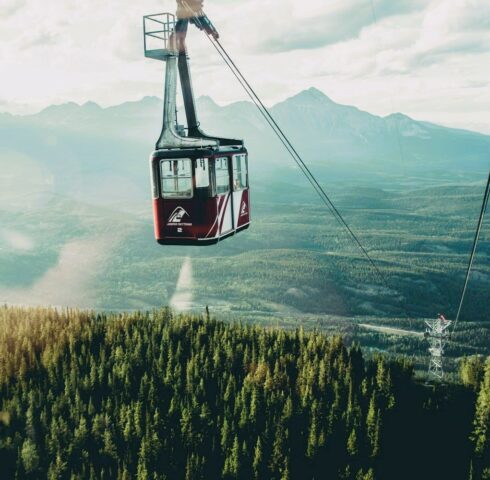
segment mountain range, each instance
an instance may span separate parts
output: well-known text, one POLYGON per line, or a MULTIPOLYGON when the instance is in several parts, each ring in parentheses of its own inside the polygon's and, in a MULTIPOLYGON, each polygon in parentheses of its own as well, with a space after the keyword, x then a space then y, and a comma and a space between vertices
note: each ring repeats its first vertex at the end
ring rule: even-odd
MULTIPOLYGON (((269 312, 279 312, 282 323, 296 323, 298 314, 375 315, 401 315, 400 298, 418 315, 433 315, 433 310, 447 312, 459 296, 488 169, 490 136, 419 122, 401 114, 379 117, 350 106, 340 105, 313 88, 272 106, 270 110, 369 251, 390 278, 390 291, 377 288, 377 277, 370 275, 353 244, 319 203, 313 191, 251 103, 241 102, 221 107, 207 96, 197 100, 202 127, 209 133, 245 139, 250 155, 253 228, 213 249, 161 249, 153 240, 148 161, 161 127, 162 99, 150 97, 105 109, 93 103, 55 105, 31 116, 0 115, 0 302, 53 304, 103 308, 143 308, 170 304, 179 291, 176 287, 183 258, 191 258, 195 278, 194 303, 253 314, 258 321, 269 321, 269 312)), ((466 315, 477 320, 488 320, 488 244, 484 227, 477 260, 478 276, 472 279, 466 315)))
MULTIPOLYGON (((139 101, 103 108, 91 101, 82 105, 68 103, 49 107, 36 114, 27 116, 0 115, 0 162, 3 172, 0 176, 0 189, 4 198, 13 189, 16 195, 20 188, 28 188, 31 193, 48 191, 104 203, 109 197, 113 203, 133 203, 147 198, 148 176, 146 162, 158 136, 161 125, 163 101, 156 97, 145 97, 139 101), (23 178, 24 185, 20 187, 14 179, 23 178)), ((414 120, 402 113, 381 117, 362 111, 355 107, 336 103, 317 89, 312 88, 271 107, 271 112, 306 161, 324 181, 340 176, 364 176, 384 174, 427 175, 433 176, 485 171, 489 164, 490 136, 414 120)), ((256 174, 259 189, 272 180, 294 183, 299 176, 292 161, 251 102, 239 102, 221 107, 208 97, 200 97, 197 102, 201 123, 207 133, 245 139, 250 153, 252 174, 256 174)))

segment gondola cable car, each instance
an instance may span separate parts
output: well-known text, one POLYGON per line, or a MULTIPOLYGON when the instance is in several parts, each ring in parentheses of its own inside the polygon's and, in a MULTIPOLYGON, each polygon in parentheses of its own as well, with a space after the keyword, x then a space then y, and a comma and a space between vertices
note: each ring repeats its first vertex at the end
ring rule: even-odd
MULTIPOLYGON (((144 45, 146 57, 166 62, 163 122, 161 134, 150 157, 150 165, 152 184, 155 238, 161 245, 211 245, 250 227, 250 204, 248 162, 248 153, 242 140, 230 139, 206 135, 200 128, 197 116, 186 44, 186 37, 189 24, 195 22, 185 16, 176 19, 174 15, 166 13, 144 16, 144 45), (187 131, 177 123, 176 102, 178 76, 180 80, 187 123, 187 131)), ((218 37, 218 33, 207 17, 203 17, 199 23, 200 29, 204 25, 208 34, 218 37)))

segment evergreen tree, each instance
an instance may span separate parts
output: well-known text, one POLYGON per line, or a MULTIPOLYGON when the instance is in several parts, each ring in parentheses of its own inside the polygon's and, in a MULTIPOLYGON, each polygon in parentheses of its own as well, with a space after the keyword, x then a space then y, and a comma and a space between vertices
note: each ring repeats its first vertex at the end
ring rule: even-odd
POLYGON ((482 464, 483 476, 485 468, 490 469, 490 356, 486 362, 483 380, 481 383, 476 405, 476 410, 474 422, 474 429, 472 437, 475 444, 475 455, 480 458, 483 463, 482 464))
POLYGON ((476 391, 478 391, 481 382, 483 378, 484 372, 484 362, 480 356, 472 356, 463 358, 460 364, 460 373, 461 379, 463 384, 470 387, 476 391))
POLYGON ((357 430, 353 429, 350 434, 347 443, 347 451, 350 456, 356 456, 358 453, 358 443, 356 431, 357 430))
POLYGON ((262 443, 260 437, 258 437, 257 440, 254 451, 253 464, 253 469, 254 479, 258 480, 262 478, 263 464, 263 458, 262 443))
POLYGON ((29 438, 23 441, 21 453, 22 464, 25 470, 28 474, 34 473, 37 469, 39 465, 40 460, 39 455, 36 444, 29 438))

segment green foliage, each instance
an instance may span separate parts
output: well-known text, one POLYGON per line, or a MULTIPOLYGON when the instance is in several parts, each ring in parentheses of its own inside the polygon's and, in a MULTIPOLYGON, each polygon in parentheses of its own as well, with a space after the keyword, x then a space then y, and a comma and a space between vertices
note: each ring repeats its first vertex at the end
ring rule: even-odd
POLYGON ((472 388, 477 392, 479 388, 484 375, 484 359, 480 356, 472 356, 470 357, 466 357, 461 361, 460 366, 460 376, 463 384, 472 388))
POLYGON ((428 478, 423 475, 456 473, 467 479, 472 459, 476 478, 484 478, 488 445, 488 386, 490 382, 490 359, 478 395, 474 433, 475 458, 463 458, 472 421, 450 415, 450 407, 460 411, 472 410, 473 389, 462 387, 462 393, 429 390, 413 381, 413 368, 405 361, 391 361, 379 355, 365 361, 358 345, 347 348, 340 338, 314 333, 225 324, 208 318, 175 315, 168 309, 146 313, 107 315, 68 311, 2 308, 0 312, 0 410, 8 421, 0 422, 0 461, 3 477, 15 479, 32 478, 210 479, 214 478, 286 480, 308 478, 341 478, 353 480, 428 478), (442 472, 418 457, 430 448, 452 449, 460 455, 447 455, 442 472), (436 426, 453 420, 452 430, 459 432, 455 438, 430 437, 436 426), (399 470, 410 448, 411 464, 399 470))
POLYGON ((483 380, 481 382, 476 404, 474 424, 474 429, 472 439, 474 441, 476 458, 475 463, 477 469, 481 471, 481 479, 490 478, 490 356, 485 364, 483 380))
POLYGON ((39 465, 39 455, 36 444, 30 439, 25 439, 22 445, 21 454, 21 458, 24 469, 27 474, 32 473, 36 471, 39 465))

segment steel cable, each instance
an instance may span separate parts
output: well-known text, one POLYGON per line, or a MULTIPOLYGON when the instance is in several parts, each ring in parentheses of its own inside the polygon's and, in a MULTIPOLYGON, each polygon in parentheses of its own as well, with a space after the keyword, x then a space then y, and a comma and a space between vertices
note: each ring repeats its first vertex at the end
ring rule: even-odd
MULTIPOLYGON (((385 277, 351 228, 348 224, 323 188, 319 183, 300 155, 289 140, 268 109, 263 103, 253 88, 233 61, 218 39, 207 33, 206 36, 226 64, 230 69, 269 125, 312 186, 323 202, 337 221, 346 231, 358 247, 362 254, 368 261, 385 287, 389 288, 385 277)), ((200 22, 199 18, 195 15, 194 20, 201 29, 205 28, 200 22)))
POLYGON ((452 334, 454 333, 455 329, 460 317, 472 269, 476 253, 481 231, 485 214, 488 204, 490 193, 490 171, 489 174, 484 196, 480 214, 474 239, 466 274, 464 283, 459 304, 455 321, 453 325, 452 334))

